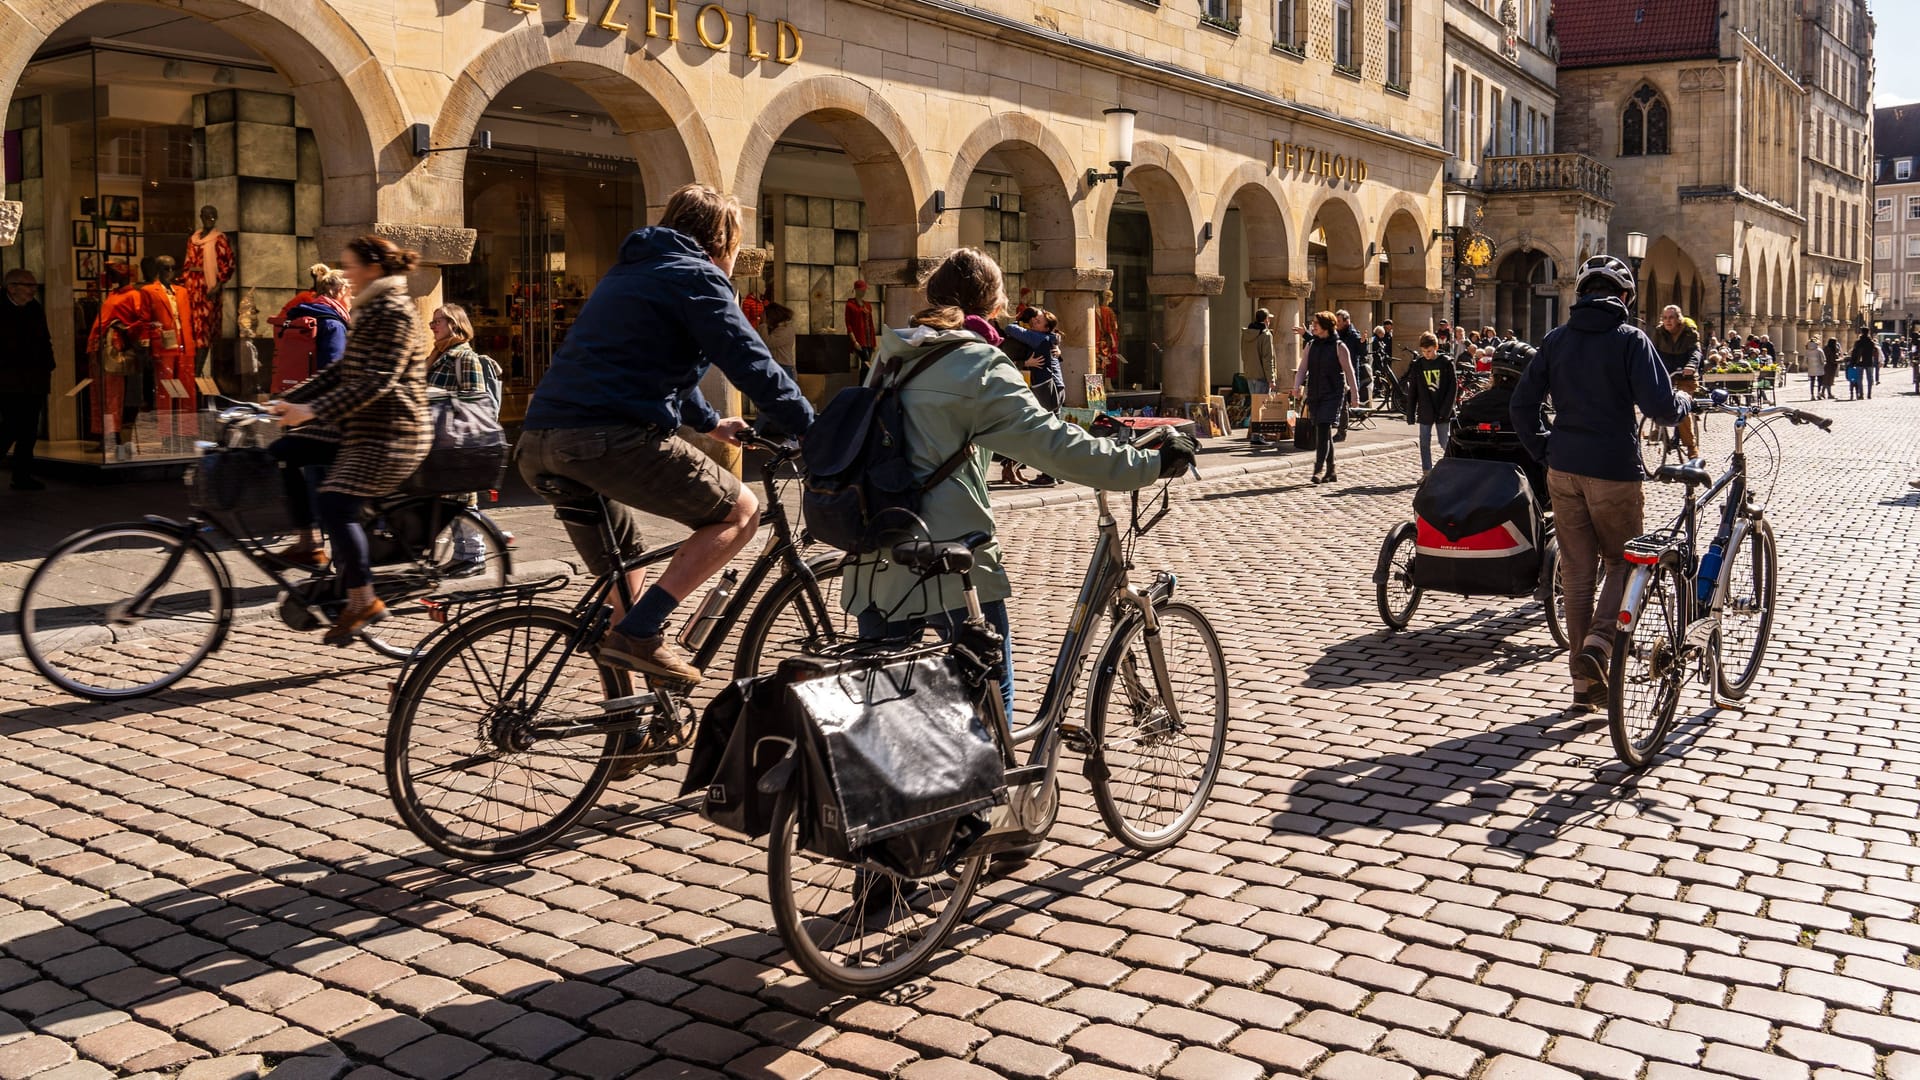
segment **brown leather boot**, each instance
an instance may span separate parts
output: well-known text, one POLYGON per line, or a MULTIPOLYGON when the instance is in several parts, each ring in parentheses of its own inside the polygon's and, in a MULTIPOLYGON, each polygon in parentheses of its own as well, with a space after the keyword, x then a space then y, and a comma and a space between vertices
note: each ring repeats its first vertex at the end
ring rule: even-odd
POLYGON ((351 605, 343 611, 340 617, 323 637, 323 644, 339 647, 347 645, 366 627, 385 618, 388 613, 385 603, 376 598, 366 606, 356 607, 351 605))
POLYGON ((602 637, 595 654, 601 663, 689 684, 699 684, 703 679, 702 671, 691 664, 663 634, 636 639, 610 628, 602 637))

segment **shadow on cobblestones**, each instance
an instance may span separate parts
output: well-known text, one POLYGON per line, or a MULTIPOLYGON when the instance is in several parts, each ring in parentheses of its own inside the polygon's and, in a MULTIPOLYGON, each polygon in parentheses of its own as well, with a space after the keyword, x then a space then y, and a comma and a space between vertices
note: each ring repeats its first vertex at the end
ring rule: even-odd
POLYGON ((288 691, 332 683, 342 678, 398 668, 397 662, 383 661, 362 666, 212 686, 194 684, 185 689, 175 688, 147 700, 138 700, 118 705, 87 702, 79 699, 60 705, 35 705, 0 713, 0 736, 12 736, 31 728, 93 723, 113 716, 117 706, 120 715, 144 715, 156 707, 175 708, 190 707, 212 702, 238 700, 260 692, 288 691))
MULTIPOLYGON (((1544 645, 1516 645, 1505 639, 1524 630, 1540 618, 1540 607, 1532 601, 1514 601, 1519 610, 1483 608, 1440 624, 1402 632, 1376 631, 1332 645, 1308 667, 1304 686, 1315 689, 1330 689, 1364 684, 1402 682, 1410 676, 1431 678, 1491 663, 1489 674, 1505 674, 1558 655, 1558 648, 1544 645)), ((1437 596, 1436 601, 1460 604, 1485 604, 1486 600, 1437 596)))

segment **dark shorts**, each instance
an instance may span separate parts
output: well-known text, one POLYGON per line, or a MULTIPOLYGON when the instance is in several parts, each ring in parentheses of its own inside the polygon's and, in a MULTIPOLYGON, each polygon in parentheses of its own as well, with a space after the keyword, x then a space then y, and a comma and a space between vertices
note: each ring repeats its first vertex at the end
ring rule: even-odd
MULTIPOLYGON (((591 488, 610 500, 611 519, 623 561, 635 558, 644 550, 633 509, 695 529, 721 522, 732 512, 742 490, 739 480, 675 433, 649 426, 527 430, 516 445, 516 461, 522 477, 538 492, 537 475, 554 474, 591 488)), ((574 545, 594 574, 612 572, 598 528, 567 524, 574 545)), ((542 496, 557 504, 578 501, 542 496)))

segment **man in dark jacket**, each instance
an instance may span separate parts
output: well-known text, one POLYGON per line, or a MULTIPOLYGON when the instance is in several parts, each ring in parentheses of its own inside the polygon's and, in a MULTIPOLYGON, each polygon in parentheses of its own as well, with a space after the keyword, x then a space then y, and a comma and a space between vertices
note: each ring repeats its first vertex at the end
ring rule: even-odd
MULTIPOLYGON (((1336 320, 1336 338, 1348 348, 1357 384, 1356 390, 1361 401, 1370 399, 1370 371, 1366 341, 1354 325, 1348 310, 1342 309, 1335 312, 1336 320)), ((1344 437, 1348 426, 1347 410, 1342 409, 1337 437, 1344 437)))
MULTIPOLYGON (((742 235, 739 203, 704 185, 687 185, 670 196, 659 226, 636 230, 623 242, 618 263, 603 277, 567 334, 529 404, 517 453, 520 472, 538 492, 542 473, 564 477, 627 505, 693 529, 666 569, 602 638, 596 653, 602 663, 694 684, 703 676, 669 641, 663 630, 674 609, 752 541, 760 510, 753 492, 677 433, 682 424, 734 445, 748 426, 743 418, 720 418, 702 396, 697 384, 714 364, 757 405, 763 425, 802 435, 814 420, 811 407, 745 318, 729 280, 742 235)), ((597 574, 614 572, 596 527, 567 525, 576 547, 597 574)), ((615 505, 613 523, 624 559, 642 551, 635 515, 615 505)), ((628 575, 636 592, 645 584, 642 571, 628 575)), ((541 492, 557 503, 567 496, 541 492)))
POLYGON ((1529 452, 1548 466, 1548 486, 1555 513, 1569 637, 1572 642, 1573 712, 1604 703, 1615 621, 1626 581, 1624 543, 1643 532, 1643 472, 1637 444, 1637 410, 1660 423, 1674 424, 1689 411, 1690 399, 1674 391, 1667 370, 1646 334, 1631 324, 1631 306, 1636 286, 1634 271, 1612 256, 1596 256, 1581 267, 1577 286, 1580 296, 1566 324, 1552 331, 1521 377, 1512 399, 1509 417, 1529 452), (1557 410, 1550 431, 1541 424, 1541 407, 1550 396, 1557 410), (1604 561, 1606 574, 1595 603, 1595 566, 1604 561))
POLYGON ((11 489, 25 491, 43 490, 45 485, 34 476, 34 446, 39 434, 41 417, 51 390, 51 377, 56 365, 44 308, 37 296, 37 282, 31 270, 15 269, 5 275, 6 302, 0 304, 0 457, 13 453, 11 489))

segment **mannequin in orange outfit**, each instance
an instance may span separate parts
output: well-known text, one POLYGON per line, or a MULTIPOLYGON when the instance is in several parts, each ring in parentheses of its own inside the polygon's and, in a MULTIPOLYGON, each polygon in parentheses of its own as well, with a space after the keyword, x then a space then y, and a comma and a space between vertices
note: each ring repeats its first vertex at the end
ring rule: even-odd
POLYGON ((121 426, 124 414, 126 375, 106 373, 102 361, 102 347, 109 334, 115 335, 116 350, 124 356, 135 356, 145 349, 152 321, 147 309, 145 294, 134 284, 132 269, 127 263, 114 263, 105 268, 106 279, 112 287, 89 334, 87 348, 92 361, 90 372, 95 380, 92 400, 106 461, 129 460, 135 450, 129 432, 124 438, 121 426))
POLYGON ((190 319, 191 299, 186 288, 175 283, 176 263, 169 255, 143 260, 142 269, 148 282, 140 289, 147 301, 152 330, 151 343, 154 360, 155 400, 158 425, 166 453, 188 454, 199 431, 196 413, 195 363, 197 343, 193 340, 190 319), (173 380, 181 392, 173 394, 164 380, 173 380))

